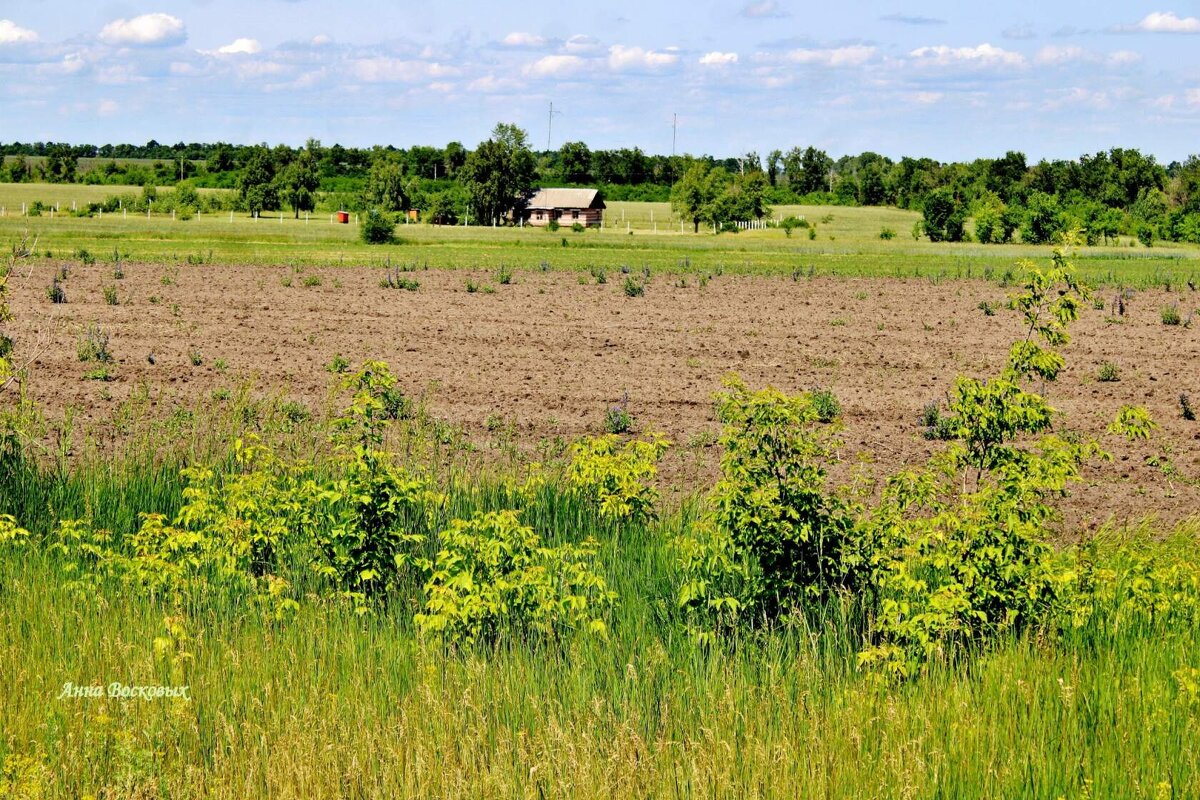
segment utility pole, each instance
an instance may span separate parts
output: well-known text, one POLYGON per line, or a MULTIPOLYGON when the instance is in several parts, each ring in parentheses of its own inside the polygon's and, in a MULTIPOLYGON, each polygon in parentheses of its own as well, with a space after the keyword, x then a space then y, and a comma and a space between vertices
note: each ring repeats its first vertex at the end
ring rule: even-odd
POLYGON ((560 114, 563 112, 555 112, 552 100, 549 105, 548 135, 547 138, 547 151, 551 151, 551 141, 553 118, 555 114, 560 114))
POLYGON ((673 113, 672 134, 672 156, 674 157, 676 154, 677 123, 677 113, 673 113))

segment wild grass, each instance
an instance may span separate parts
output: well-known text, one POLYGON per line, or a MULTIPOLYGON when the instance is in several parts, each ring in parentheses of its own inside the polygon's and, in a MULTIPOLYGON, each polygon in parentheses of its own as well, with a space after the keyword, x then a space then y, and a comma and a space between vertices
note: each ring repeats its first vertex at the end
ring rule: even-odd
MULTIPOLYGON (((419 639, 411 629, 412 597, 360 617, 350 605, 312 596, 316 583, 306 563, 291 564, 283 575, 306 600, 286 622, 269 619, 238 595, 216 595, 182 606, 108 576, 80 585, 77 563, 46 547, 13 548, 0 541, 0 756, 0 788, 51 797, 680 797, 1188 797, 1200 795, 1200 629, 1085 628, 1057 640, 1016 635, 966 660, 938 661, 915 680, 895 685, 857 667, 857 629, 840 605, 706 649, 691 639, 674 608, 673 535, 695 523, 700 501, 686 497, 662 511, 660 520, 613 527, 552 482, 538 490, 527 517, 548 544, 598 538, 603 575, 619 597, 607 639, 503 640, 495 645, 451 650, 419 639), (58 699, 64 685, 188 685, 190 700, 58 699)), ((155 417, 148 396, 121 409, 123 437, 117 446, 77 440, 70 458, 8 447, 0 472, 0 514, 13 514, 43 542, 58 520, 86 516, 119 536, 129 535, 145 513, 175 514, 183 500, 182 466, 205 463, 230 473, 232 441, 254 430, 281 453, 304 458, 315 475, 330 468, 323 421, 242 389, 228 404, 155 417)), ((470 465, 468 449, 445 461, 439 423, 418 410, 388 442, 402 462, 431 476, 446 493, 455 516, 504 507, 513 500, 507 474, 470 465)), ((1153 529, 1102 533, 1101 538, 1197 552, 1200 524, 1192 523, 1164 542, 1153 529)), ((17 428, 32 435, 43 422, 26 406, 17 428)))

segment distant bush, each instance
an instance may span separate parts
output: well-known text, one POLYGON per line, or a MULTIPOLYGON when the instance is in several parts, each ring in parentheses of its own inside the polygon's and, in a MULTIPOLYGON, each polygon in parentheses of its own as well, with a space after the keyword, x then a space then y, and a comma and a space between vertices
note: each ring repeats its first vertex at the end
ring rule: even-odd
POLYGON ((362 241, 368 244, 388 244, 394 241, 395 222, 391 215, 377 209, 368 210, 362 220, 360 234, 362 241))

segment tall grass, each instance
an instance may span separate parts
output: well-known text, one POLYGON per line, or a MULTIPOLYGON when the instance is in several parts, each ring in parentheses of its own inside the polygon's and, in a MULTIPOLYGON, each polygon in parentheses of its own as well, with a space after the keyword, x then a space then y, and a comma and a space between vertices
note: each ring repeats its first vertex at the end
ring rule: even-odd
MULTIPOLYGON (((415 594, 363 617, 350 606, 316 595, 306 564, 296 562, 287 576, 308 597, 287 622, 268 620, 239 596, 212 596, 180 607, 107 575, 81 582, 76 562, 45 546, 0 546, 0 778, 0 795, 63 797, 277 798, 504 797, 1193 797, 1200 796, 1200 630, 1080 630, 1059 641, 1014 637, 970 659, 936 662, 920 678, 898 685, 856 668, 857 636, 851 602, 707 649, 695 644, 674 609, 673 535, 693 524, 699 501, 687 497, 652 523, 617 526, 600 521, 572 495, 550 482, 528 504, 524 518, 551 543, 594 536, 604 544, 599 564, 619 600, 608 639, 516 640, 457 651, 420 641, 411 628, 415 594), (188 685, 191 700, 58 699, 64 684, 105 685, 115 681, 130 685, 188 685)), ((72 461, 9 447, 0 464, 0 513, 15 513, 42 543, 58 519, 84 515, 124 536, 145 512, 173 513, 183 500, 179 467, 199 461, 230 469, 226 446, 247 429, 301 449, 303 435, 245 412, 250 400, 219 418, 151 424, 132 412, 127 447, 87 448, 72 461)), ((457 461, 434 472, 454 516, 509 506, 513 490, 504 477, 457 461)), ((392 446, 427 461, 419 425, 392 446)), ((1195 549, 1200 529, 1191 525, 1173 543, 1195 549)), ((313 472, 326 468, 320 446, 308 444, 313 472)))

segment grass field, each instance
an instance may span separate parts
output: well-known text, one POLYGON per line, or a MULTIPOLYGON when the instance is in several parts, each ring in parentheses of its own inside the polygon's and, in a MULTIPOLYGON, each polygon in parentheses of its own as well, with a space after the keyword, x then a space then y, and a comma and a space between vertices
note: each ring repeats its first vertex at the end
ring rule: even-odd
MULTIPOLYGON (((913 241, 909 233, 918 213, 886 208, 778 207, 773 215, 801 215, 817 226, 816 239, 808 239, 808 229, 797 229, 789 239, 779 228, 722 235, 679 233, 679 222, 670 217, 668 204, 611 203, 606 229, 575 233, 565 229, 552 233, 543 229, 500 229, 399 225, 397 246, 366 246, 359 241, 357 226, 331 224, 326 213, 295 221, 290 213, 254 220, 244 215, 206 215, 184 222, 161 216, 20 218, 21 202, 70 203, 101 199, 121 187, 60 186, 41 184, 0 184, 0 203, 8 212, 0 218, 0 239, 11 240, 27 229, 39 236, 39 249, 63 257, 82 248, 100 257, 119 249, 129 261, 182 261, 193 255, 218 262, 320 266, 416 262, 440 268, 492 268, 502 264, 531 270, 545 263, 554 269, 617 268, 622 265, 675 273, 720 271, 783 274, 812 269, 818 274, 931 278, 1001 276, 1020 258, 1046 258, 1050 248, 1020 245, 934 244, 913 241), (896 232, 896 238, 885 242, 878 235, 885 226, 896 232), (661 222, 656 234, 649 214, 661 222)), ((1076 259, 1082 276, 1093 282, 1139 286, 1193 280, 1200 274, 1200 248, 1189 246, 1142 248, 1123 240, 1120 246, 1080 249, 1076 259)))

